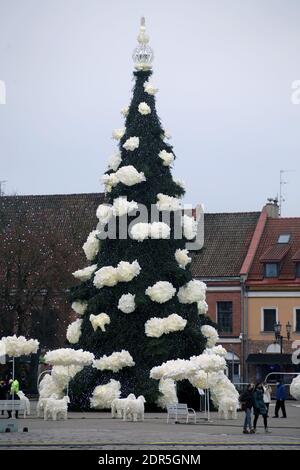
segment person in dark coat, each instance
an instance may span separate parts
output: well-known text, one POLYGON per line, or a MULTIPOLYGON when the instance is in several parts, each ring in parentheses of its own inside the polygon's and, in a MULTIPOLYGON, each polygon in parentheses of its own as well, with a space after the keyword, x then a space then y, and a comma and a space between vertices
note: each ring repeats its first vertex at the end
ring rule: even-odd
POLYGON ((279 411, 281 408, 282 414, 282 418, 286 418, 286 411, 285 407, 286 393, 285 385, 280 381, 278 383, 277 381, 276 392, 276 397, 275 414, 272 418, 278 418, 279 416, 279 411))
POLYGON ((240 396, 240 400, 241 406, 243 411, 245 411, 245 417, 243 429, 243 433, 245 434, 254 433, 254 429, 253 429, 251 424, 252 418, 253 398, 254 384, 248 384, 246 391, 241 394, 240 396))
POLYGON ((267 408, 264 402, 264 391, 263 384, 261 383, 257 383, 255 387, 253 395, 254 415, 254 421, 253 425, 255 433, 256 431, 256 427, 259 415, 263 417, 265 432, 268 433, 270 432, 268 428, 267 415, 267 408))

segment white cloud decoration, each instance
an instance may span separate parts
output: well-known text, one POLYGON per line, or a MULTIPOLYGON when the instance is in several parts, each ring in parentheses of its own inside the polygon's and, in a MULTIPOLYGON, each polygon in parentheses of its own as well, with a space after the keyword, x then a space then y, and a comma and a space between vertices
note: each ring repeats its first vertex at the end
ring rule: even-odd
POLYGON ((176 290, 170 282, 166 281, 157 281, 153 286, 149 286, 146 290, 145 292, 150 298, 153 302, 164 303, 171 299, 175 294, 176 290))
POLYGON ((69 342, 69 343, 74 344, 78 343, 79 340, 81 335, 81 331, 82 319, 77 319, 68 326, 67 330, 66 337, 69 342))
POLYGON ((195 238, 197 234, 197 229, 198 225, 196 220, 192 217, 187 215, 183 215, 182 220, 183 235, 187 240, 191 240, 195 238))
POLYGON ((121 155, 121 154, 119 151, 111 155, 108 161, 108 169, 110 170, 117 171, 122 160, 121 155))
POLYGON ((165 151, 167 150, 163 150, 159 152, 159 158, 161 159, 164 166, 169 166, 173 163, 174 159, 174 157, 173 153, 169 152, 165 151))
POLYGON ((207 338, 207 347, 211 347, 215 346, 215 345, 219 339, 218 333, 216 329, 213 327, 209 325, 204 325, 201 327, 201 331, 203 335, 207 338))
POLYGON ((88 302, 86 301, 77 300, 72 303, 71 308, 79 315, 83 315, 85 312, 87 308, 88 304, 88 302))
POLYGON ((177 314, 174 313, 164 318, 160 318, 154 317, 148 320, 145 324, 145 332, 148 337, 153 337, 158 338, 164 334, 168 334, 172 332, 181 331, 185 328, 187 321, 177 314))
POLYGON ((176 389, 176 384, 174 380, 170 379, 161 379, 159 382, 159 391, 161 394, 159 398, 157 400, 157 405, 161 408, 166 410, 167 406, 173 404, 178 403, 178 401, 176 389))
POLYGON ((151 95, 155 95, 158 91, 158 88, 155 88, 155 86, 149 82, 147 80, 145 83, 144 81, 143 87, 144 85, 144 90, 147 94, 151 95))
POLYGON ((206 301, 205 300, 201 300, 197 302, 197 306, 199 315, 203 315, 207 314, 208 310, 208 305, 206 301))
POLYGON ((102 371, 105 370, 110 370, 115 373, 125 367, 133 367, 135 364, 132 357, 128 351, 123 350, 120 352, 115 352, 108 356, 104 355, 99 359, 94 361, 93 366, 95 368, 102 371))
POLYGON ((178 299, 180 303, 186 304, 190 304, 196 302, 198 302, 205 299, 206 293, 206 284, 201 281, 193 279, 179 289, 178 294, 178 299))
POLYGON ((149 105, 145 102, 141 102, 138 107, 138 109, 139 113, 143 115, 147 115, 151 113, 151 109, 149 105))
POLYGON ((90 232, 86 241, 82 247, 86 256, 87 260, 92 261, 98 253, 100 245, 100 240, 98 239, 99 231, 97 230, 93 230, 95 231, 90 232))
POLYGON ((27 340, 24 336, 18 336, 14 335, 12 336, 2 337, 0 341, 1 349, 5 351, 5 353, 9 356, 15 357, 19 357, 23 355, 29 355, 37 352, 39 346, 39 342, 35 339, 31 339, 27 340))
POLYGON ((75 278, 81 280, 79 281, 85 282, 89 280, 90 279, 97 268, 97 264, 95 264, 79 270, 78 270, 72 273, 72 274, 75 278))
POLYGON ((125 117, 127 117, 129 113, 129 106, 125 106, 127 107, 123 107, 120 112, 121 112, 121 114, 125 117))
POLYGON ((119 181, 120 182, 127 186, 132 186, 136 184, 140 183, 146 180, 146 179, 143 172, 140 172, 140 173, 136 170, 134 166, 130 165, 126 166, 124 166, 118 169, 116 175, 119 181))
POLYGON ((157 201, 156 206, 159 210, 174 211, 182 209, 182 205, 181 201, 177 198, 160 193, 158 194, 157 195, 157 201))
POLYGON ((128 151, 133 151, 139 147, 139 137, 134 136, 129 138, 128 138, 124 144, 123 143, 123 148, 124 148, 128 151))
POLYGON ((107 224, 113 215, 113 211, 111 205, 107 204, 100 204, 97 209, 96 214, 96 215, 99 220, 103 225, 107 224))
POLYGON ((128 214, 133 211, 138 210, 138 205, 136 201, 128 201, 126 197, 119 197, 115 199, 113 203, 112 210, 114 216, 122 216, 128 214))
POLYGON ((115 286, 119 282, 129 282, 141 272, 141 268, 137 260, 136 260, 131 263, 126 261, 121 261, 116 268, 112 266, 107 266, 103 267, 96 271, 95 276, 93 282, 96 288, 101 288, 105 286, 111 287, 115 286))
POLYGON ((73 365, 84 366, 91 365, 94 359, 94 355, 87 351, 83 351, 82 349, 76 350, 69 348, 62 348, 51 351, 47 352, 45 356, 45 362, 48 364, 55 365, 68 366, 73 365))
POLYGON ((101 313, 97 315, 91 314, 89 318, 90 321, 95 332, 99 327, 104 333, 106 330, 106 325, 110 324, 110 316, 105 313, 101 313))
POLYGON ((121 386, 120 382, 112 379, 106 384, 102 385, 98 385, 94 390, 91 398, 90 399, 90 404, 91 408, 100 409, 106 409, 110 408, 113 400, 120 397, 121 393, 121 386))
POLYGON ((112 134, 113 139, 118 140, 122 139, 122 138, 125 134, 126 130, 125 126, 124 128, 115 129, 112 134))
POLYGON ((160 222, 155 222, 151 223, 137 223, 131 227, 130 234, 133 239, 141 242, 142 241, 149 238, 156 239, 168 239, 170 236, 170 227, 166 223, 160 222))

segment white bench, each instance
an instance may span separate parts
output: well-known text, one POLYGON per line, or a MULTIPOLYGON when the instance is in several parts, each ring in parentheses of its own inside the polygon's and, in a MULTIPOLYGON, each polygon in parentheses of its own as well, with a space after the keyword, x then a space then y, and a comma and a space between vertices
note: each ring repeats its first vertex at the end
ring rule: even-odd
POLYGON ((167 408, 168 413, 167 418, 167 423, 169 423, 169 420, 174 419, 174 423, 179 422, 180 418, 184 418, 186 423, 190 422, 189 421, 189 418, 192 417, 194 421, 195 425, 196 423, 196 413, 194 409, 190 408, 188 408, 187 404, 181 404, 180 403, 176 404, 168 405, 167 408))
POLYGON ((18 400, 0 400, 0 411, 23 411, 24 413, 24 418, 25 416, 25 405, 24 401, 18 400))

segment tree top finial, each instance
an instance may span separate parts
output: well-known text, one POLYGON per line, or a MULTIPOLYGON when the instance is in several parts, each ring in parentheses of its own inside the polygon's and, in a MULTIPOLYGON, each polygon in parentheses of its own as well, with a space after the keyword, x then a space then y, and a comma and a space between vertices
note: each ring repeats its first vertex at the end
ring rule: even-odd
POLYGON ((133 53, 133 58, 136 70, 147 70, 151 69, 152 65, 151 65, 154 57, 153 50, 148 45, 149 40, 149 36, 146 34, 145 17, 141 17, 140 24, 140 29, 139 34, 137 38, 139 45, 135 49, 133 53))

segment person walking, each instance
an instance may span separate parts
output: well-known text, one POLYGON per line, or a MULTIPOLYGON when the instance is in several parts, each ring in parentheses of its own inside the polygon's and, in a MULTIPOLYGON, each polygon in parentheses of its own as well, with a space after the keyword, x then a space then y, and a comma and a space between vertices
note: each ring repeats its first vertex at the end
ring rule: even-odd
POLYGON ((286 418, 286 411, 285 407, 286 393, 285 385, 280 381, 277 382, 276 391, 276 397, 275 414, 272 418, 278 418, 279 416, 279 411, 281 408, 282 414, 282 418, 286 418))
POLYGON ((258 383, 255 387, 253 394, 254 415, 254 419, 253 426, 255 433, 256 431, 256 427, 259 415, 263 416, 264 428, 266 433, 269 433, 267 417, 267 408, 264 402, 263 396, 264 394, 264 389, 262 383, 258 383))
POLYGON ((249 383, 247 387, 246 391, 241 394, 240 396, 240 400, 241 406, 243 411, 245 411, 245 417, 243 429, 243 433, 245 434, 254 433, 254 430, 251 423, 252 419, 253 398, 254 384, 249 383))
POLYGON ((271 397, 272 389, 267 383, 268 382, 264 382, 263 387, 264 390, 263 399, 267 409, 267 417, 269 417, 269 406, 271 401, 271 397))
MULTIPOLYGON (((12 380, 12 378, 9 382, 10 387, 9 398, 11 400, 18 400, 20 399, 18 395, 17 395, 19 391, 19 381, 16 379, 12 380)), ((11 418, 12 416, 12 411, 7 411, 8 413, 8 418, 11 418)), ((15 417, 18 418, 18 410, 15 410, 15 417)))

